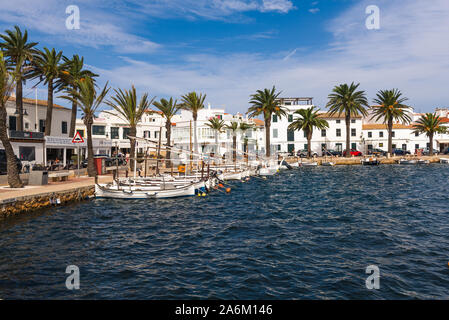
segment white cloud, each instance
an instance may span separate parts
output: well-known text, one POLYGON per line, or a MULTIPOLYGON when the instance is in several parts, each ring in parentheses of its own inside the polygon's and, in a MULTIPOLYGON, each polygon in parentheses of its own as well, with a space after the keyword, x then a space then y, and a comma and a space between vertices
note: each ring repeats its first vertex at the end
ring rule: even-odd
POLYGON ((286 13, 295 8, 292 2, 288 0, 263 0, 262 12, 263 11, 277 11, 282 13, 286 13))
POLYGON ((358 4, 329 23, 329 31, 333 33, 335 41, 327 49, 318 53, 297 55, 291 53, 286 60, 287 51, 271 56, 257 54, 207 55, 180 56, 177 64, 156 65, 151 63, 126 59, 122 66, 111 70, 97 70, 105 79, 112 79, 112 85, 126 87, 133 83, 141 90, 146 90, 155 95, 162 96, 171 95, 176 97, 190 90, 195 90, 207 93, 209 101, 214 105, 223 105, 231 112, 247 110, 249 97, 255 90, 275 85, 282 91, 284 96, 313 96, 317 105, 324 106, 327 101, 327 96, 335 85, 346 82, 361 82, 361 87, 367 91, 371 100, 379 89, 398 88, 410 99, 410 103, 423 111, 446 105, 449 100, 449 92, 446 87, 449 70, 449 4, 446 0, 435 0, 431 7, 426 0, 407 1, 380 1, 381 15, 381 29, 377 31, 365 29, 365 6, 371 3, 367 1, 358 4))
POLYGON ((321 10, 318 8, 312 8, 308 10, 310 13, 314 14, 319 12, 321 10))

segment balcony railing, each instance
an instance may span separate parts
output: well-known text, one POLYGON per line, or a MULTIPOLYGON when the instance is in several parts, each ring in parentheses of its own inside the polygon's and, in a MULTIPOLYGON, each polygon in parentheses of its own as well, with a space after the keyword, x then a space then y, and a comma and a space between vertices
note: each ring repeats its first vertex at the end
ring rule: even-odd
POLYGON ((10 130, 9 132, 9 136, 10 138, 23 139, 44 139, 44 133, 40 132, 34 132, 18 131, 10 130))

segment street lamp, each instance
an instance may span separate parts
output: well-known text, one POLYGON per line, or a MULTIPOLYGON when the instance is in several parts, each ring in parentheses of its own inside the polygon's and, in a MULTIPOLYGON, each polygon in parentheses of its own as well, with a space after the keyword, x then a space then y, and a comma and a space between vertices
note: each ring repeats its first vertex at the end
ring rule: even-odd
MULTIPOLYGON (((28 116, 28 114, 25 108, 22 112, 23 117, 24 116, 28 116)), ((15 110, 14 115, 20 115, 20 113, 16 108, 16 112, 15 110)))

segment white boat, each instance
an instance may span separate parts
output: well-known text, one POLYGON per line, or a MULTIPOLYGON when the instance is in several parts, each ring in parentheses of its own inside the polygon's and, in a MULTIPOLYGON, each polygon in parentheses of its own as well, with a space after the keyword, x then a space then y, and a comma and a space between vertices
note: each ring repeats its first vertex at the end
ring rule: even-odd
POLYGON ((263 167, 258 170, 258 175, 263 176, 272 176, 276 174, 278 170, 278 168, 274 166, 269 166, 271 167, 263 167))
POLYGON ((418 164, 418 161, 417 160, 409 159, 411 160, 407 159, 401 159, 397 161, 399 162, 397 163, 404 165, 414 165, 418 164))
POLYGON ((448 164, 449 162, 449 158, 440 158, 440 163, 444 164, 448 164))
POLYGON ((305 167, 309 167, 318 166, 318 163, 316 162, 300 162, 299 165, 305 167))
POLYGON ((430 161, 428 160, 420 159, 419 161, 418 159, 418 164, 430 164, 430 161))
POLYGON ((154 190, 145 188, 140 188, 136 187, 128 189, 129 188, 118 188, 111 185, 105 185, 95 184, 95 196, 98 198, 128 199, 140 199, 163 198, 169 198, 189 196, 195 196, 196 184, 192 184, 185 186, 169 188, 164 190, 160 188, 158 190, 154 190))
POLYGON ((242 180, 242 172, 224 172, 222 175, 222 180, 242 180))
POLYGON ((362 165, 369 166, 376 166, 380 164, 380 161, 376 158, 366 158, 361 160, 362 165))
POLYGON ((324 161, 326 162, 322 162, 321 165, 324 166, 335 166, 335 163, 330 161, 324 161))

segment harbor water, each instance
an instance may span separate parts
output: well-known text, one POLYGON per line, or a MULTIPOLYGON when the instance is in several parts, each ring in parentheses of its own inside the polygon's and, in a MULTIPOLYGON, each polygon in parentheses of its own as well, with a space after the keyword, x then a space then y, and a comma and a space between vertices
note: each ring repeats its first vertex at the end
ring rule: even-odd
POLYGON ((230 194, 216 191, 205 197, 135 201, 93 200, 64 207, 56 207, 35 214, 0 220, 0 299, 292 299, 449 299, 449 166, 434 164, 420 166, 382 165, 378 167, 346 166, 305 168, 282 172, 268 179, 254 178, 245 183, 234 182, 230 194), (67 290, 66 285, 66 267, 76 265, 80 272, 80 290, 67 290), (379 267, 379 289, 368 289, 366 268, 371 265, 379 267))

